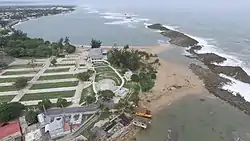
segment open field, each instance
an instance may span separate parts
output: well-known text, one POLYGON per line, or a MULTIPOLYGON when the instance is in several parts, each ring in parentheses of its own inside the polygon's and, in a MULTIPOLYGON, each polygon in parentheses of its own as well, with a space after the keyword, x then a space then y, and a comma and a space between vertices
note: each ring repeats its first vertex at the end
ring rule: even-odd
POLYGON ((30 89, 30 90, 41 89, 57 88, 62 87, 70 87, 77 86, 78 82, 79 81, 74 81, 70 82, 64 82, 50 83, 36 84, 33 85, 30 89))
POLYGON ((50 73, 63 72, 68 72, 69 70, 69 68, 62 68, 58 69, 48 69, 43 73, 50 73))
POLYGON ((41 80, 47 80, 60 79, 73 78, 74 78, 73 74, 65 74, 63 75, 54 75, 46 76, 42 76, 38 79, 41 80))
POLYGON ((36 71, 29 70, 31 71, 7 71, 1 75, 15 75, 28 74, 34 74, 38 72, 40 70, 34 70, 36 71))
POLYGON ((37 100, 41 100, 46 98, 51 99, 58 98, 62 97, 63 98, 73 97, 75 93, 75 89, 74 91, 70 91, 54 92, 40 93, 30 94, 26 94, 22 97, 20 101, 24 101, 37 100))
POLYGON ((8 102, 12 100, 15 96, 16 95, 10 95, 6 96, 0 96, 0 103, 4 102, 8 102))

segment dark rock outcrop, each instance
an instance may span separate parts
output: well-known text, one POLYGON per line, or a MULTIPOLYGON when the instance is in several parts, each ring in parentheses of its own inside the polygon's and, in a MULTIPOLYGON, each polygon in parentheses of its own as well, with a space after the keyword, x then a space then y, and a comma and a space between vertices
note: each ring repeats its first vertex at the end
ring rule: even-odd
POLYGON ((162 31, 161 34, 166 37, 170 39, 170 43, 175 45, 184 47, 193 46, 197 44, 199 44, 197 43, 199 42, 194 39, 180 32, 171 30, 165 27, 160 24, 155 24, 148 26, 148 28, 156 30, 160 30, 162 31))
POLYGON ((228 76, 230 76, 234 78, 243 82, 248 83, 250 84, 250 77, 241 67, 237 66, 219 66, 212 64, 208 64, 207 66, 214 72, 220 74, 218 73, 222 73, 228 76))
POLYGON ((221 88, 221 86, 227 83, 230 83, 230 80, 220 77, 220 76, 209 69, 202 68, 202 67, 195 64, 191 64, 189 67, 193 72, 195 74, 203 81, 207 90, 211 93, 223 100, 236 107, 240 110, 249 115, 250 115, 250 102, 247 102, 243 97, 238 94, 236 96, 234 95, 230 92, 221 88))
POLYGON ((197 54, 197 55, 199 59, 199 60, 205 64, 210 64, 214 62, 219 63, 221 63, 227 60, 227 59, 216 54, 212 53, 206 53, 202 54, 197 54))

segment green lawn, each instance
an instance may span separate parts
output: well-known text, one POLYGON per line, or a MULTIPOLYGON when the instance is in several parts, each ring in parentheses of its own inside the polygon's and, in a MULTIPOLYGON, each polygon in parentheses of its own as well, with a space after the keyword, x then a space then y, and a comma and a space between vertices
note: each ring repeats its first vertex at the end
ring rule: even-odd
POLYGON ((97 73, 104 72, 113 72, 115 71, 111 68, 107 66, 108 67, 96 67, 95 69, 97 73))
POLYGON ((0 96, 0 103, 3 102, 8 102, 12 100, 15 96, 16 95, 9 95, 5 96, 0 96))
MULTIPOLYGON (((16 91, 16 88, 13 86, 0 86, 0 92, 14 91, 16 91)), ((1 96, 1 92, 0 94, 1 96)))
MULTIPOLYGON (((20 65, 14 65, 8 66, 9 69, 13 69, 24 68, 32 68, 32 66, 26 64, 22 64, 20 65)), ((40 67, 44 64, 36 64, 35 68, 36 67, 40 67)))
POLYGON ((103 79, 111 79, 115 81, 117 85, 120 85, 122 81, 121 80, 119 76, 114 72, 108 72, 104 73, 99 73, 96 77, 95 82, 97 82, 103 79))
POLYGON ((92 95, 93 94, 94 96, 94 92, 92 86, 91 84, 90 86, 84 89, 83 90, 81 94, 81 97, 79 105, 80 104, 83 102, 84 102, 85 97, 88 95, 92 95))
MULTIPOLYGON (((21 77, 17 77, 19 78, 0 78, 0 83, 13 82, 14 82, 21 77)), ((30 80, 34 77, 23 77, 26 78, 29 80, 30 80)))
POLYGON ((30 90, 41 89, 55 88, 64 87, 71 87, 76 86, 78 85, 78 81, 74 81, 70 82, 64 82, 50 83, 38 84, 34 84, 30 89, 30 90))
POLYGON ((39 100, 42 100, 46 98, 51 99, 58 98, 62 97, 63 98, 73 97, 75 93, 75 89, 74 91, 70 91, 54 92, 41 93, 31 94, 25 94, 21 99, 21 101, 39 100))
POLYGON ((57 79, 61 79, 74 78, 73 74, 65 74, 63 75, 54 75, 46 76, 42 76, 38 79, 41 80, 50 80, 57 79))
POLYGON ((62 68, 58 69, 48 69, 43 73, 50 73, 63 72, 68 72, 69 70, 69 68, 62 68))
POLYGON ((38 72, 40 70, 34 70, 36 71, 31 70, 29 71, 8 71, 2 74, 3 75, 13 75, 26 74, 34 74, 38 72))

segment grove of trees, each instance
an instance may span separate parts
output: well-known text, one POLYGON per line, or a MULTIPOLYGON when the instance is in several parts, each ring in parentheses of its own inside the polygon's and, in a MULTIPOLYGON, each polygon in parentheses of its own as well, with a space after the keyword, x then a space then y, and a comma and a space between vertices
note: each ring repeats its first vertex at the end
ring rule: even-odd
POLYGON ((38 112, 32 110, 28 110, 30 111, 26 112, 25 117, 25 119, 29 126, 30 125, 38 122, 38 117, 37 119, 38 112))
POLYGON ((102 43, 100 40, 98 40, 92 39, 90 44, 91 46, 91 48, 100 48, 102 43))
POLYGON ((24 111, 25 107, 23 104, 16 102, 12 102, 10 103, 1 103, 0 106, 0 122, 5 122, 13 120, 17 118, 21 115, 23 109, 24 111))
POLYGON ((64 39, 62 38, 57 42, 50 43, 49 41, 44 41, 43 39, 39 38, 30 38, 26 36, 28 35, 19 30, 14 30, 13 34, 9 36, 1 37, 0 38, 0 47, 3 47, 5 52, 9 55, 15 57, 48 57, 53 56, 51 55, 57 56, 63 53, 71 53, 75 52, 76 47, 70 44, 69 42, 69 38, 67 37, 64 39))
POLYGON ((103 90, 105 91, 100 91, 98 92, 100 97, 105 101, 110 101, 108 100, 114 99, 112 98, 116 95, 112 92, 114 91, 108 90, 103 90))
POLYGON ((38 108, 42 111, 44 111, 44 108, 46 110, 47 109, 53 106, 52 105, 52 104, 50 100, 48 99, 43 99, 42 101, 38 103, 38 108))
POLYGON ((93 74, 94 72, 91 70, 89 70, 86 72, 79 73, 76 75, 77 79, 78 79, 82 81, 89 81, 89 79, 93 74))
POLYGON ((62 98, 58 98, 57 103, 56 102, 57 107, 64 108, 62 107, 67 107, 68 105, 68 104, 67 100, 62 98))

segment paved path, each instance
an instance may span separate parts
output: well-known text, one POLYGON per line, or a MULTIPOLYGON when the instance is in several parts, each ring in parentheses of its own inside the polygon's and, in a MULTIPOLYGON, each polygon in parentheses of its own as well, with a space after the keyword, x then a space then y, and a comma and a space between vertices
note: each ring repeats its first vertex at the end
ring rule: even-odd
MULTIPOLYGON (((33 100, 31 101, 18 101, 21 103, 25 105, 36 105, 41 101, 43 100, 33 100)), ((57 99, 58 101, 57 97, 56 99, 51 99, 49 100, 53 103, 57 103, 57 99)), ((69 102, 72 101, 72 98, 62 98, 65 99, 69 102)))
POLYGON ((16 82, 8 82, 4 83, 0 83, 0 86, 10 86, 14 84, 16 82))
POLYGON ((76 87, 61 87, 59 88, 55 88, 43 89, 29 90, 26 91, 27 94, 39 93, 54 92, 59 92, 68 91, 72 91, 76 89, 76 87))
POLYGON ((33 68, 21 68, 11 69, 7 69, 2 72, 6 72, 9 71, 7 72, 12 71, 28 71, 39 70, 42 68, 40 67, 37 67, 33 68))
POLYGON ((88 87, 93 83, 89 82, 85 82, 79 81, 77 88, 76 86, 76 91, 74 97, 72 99, 72 104, 73 102, 72 106, 74 107, 75 106, 79 106, 80 101, 82 92, 83 90, 84 89, 88 87))
POLYGON ((43 68, 34 76, 30 82, 24 89, 20 90, 19 94, 14 97, 11 102, 17 102, 23 97, 25 93, 27 93, 28 90, 32 87, 33 83, 34 82, 38 80, 41 75, 42 74, 44 73, 46 69, 50 66, 50 63, 53 58, 54 57, 50 57, 49 60, 48 58, 43 68))
POLYGON ((0 78, 13 78, 26 77, 33 77, 37 74, 23 74, 21 75, 0 75, 0 78))
MULTIPOLYGON (((68 78, 64 79, 60 79, 48 80, 39 80, 34 82, 34 84, 38 84, 51 83, 65 82, 78 81, 78 79, 76 78, 68 78)), ((1 82, 0 84, 1 86, 1 82)))
POLYGON ((0 96, 14 95, 16 95, 20 92, 18 91, 9 91, 7 92, 0 92, 0 96))

